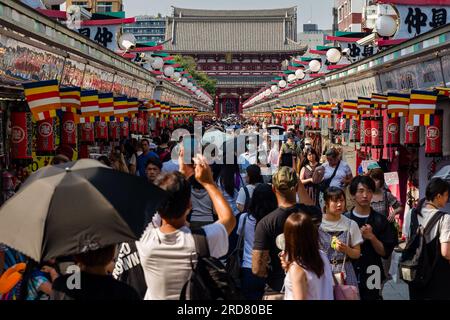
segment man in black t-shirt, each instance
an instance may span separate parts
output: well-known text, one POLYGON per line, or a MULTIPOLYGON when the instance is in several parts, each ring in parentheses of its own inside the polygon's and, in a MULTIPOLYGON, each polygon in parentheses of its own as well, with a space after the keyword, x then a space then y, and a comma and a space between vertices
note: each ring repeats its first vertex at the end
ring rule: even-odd
POLYGON ((355 207, 346 215, 356 222, 360 228, 364 241, 361 246, 361 257, 357 260, 353 261, 353 265, 358 279, 360 294, 362 300, 381 300, 381 284, 385 279, 385 275, 383 269, 382 258, 388 258, 391 254, 398 242, 397 233, 392 224, 388 222, 386 216, 377 212, 371 208, 371 202, 373 194, 375 190, 375 183, 369 176, 357 176, 352 181, 350 185, 350 193, 353 197, 355 202, 355 207))
POLYGON ((303 212, 310 215, 315 223, 319 225, 321 221, 322 215, 320 208, 313 205, 313 201, 309 196, 303 185, 298 180, 297 174, 292 168, 286 167, 281 167, 274 175, 272 181, 274 191, 276 195, 279 207, 261 220, 256 227, 254 245, 252 257, 252 271, 256 276, 267 278, 267 283, 272 291, 280 292, 283 285, 285 274, 282 268, 278 255, 281 251, 276 244, 276 239, 279 235, 283 234, 285 222, 289 215, 295 212, 303 212), (299 195, 300 203, 298 204, 296 200, 297 190, 299 195))

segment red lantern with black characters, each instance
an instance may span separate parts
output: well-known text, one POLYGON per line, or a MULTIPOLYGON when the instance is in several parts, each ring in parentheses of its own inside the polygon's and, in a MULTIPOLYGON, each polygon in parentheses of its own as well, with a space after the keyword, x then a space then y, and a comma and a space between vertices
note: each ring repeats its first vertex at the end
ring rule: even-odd
POLYGON ((425 147, 425 157, 438 157, 442 156, 442 113, 434 114, 434 120, 432 125, 426 126, 425 147))
POLYGON ((75 146, 77 143, 77 131, 76 129, 77 127, 75 123, 75 114, 70 112, 64 112, 62 117, 61 126, 61 145, 66 145, 75 146))
POLYGON ((128 121, 124 121, 120 123, 120 136, 123 138, 128 138, 129 134, 129 123, 128 121))
POLYGON ((377 117, 372 117, 371 124, 371 144, 372 148, 382 148, 383 146, 383 124, 382 117, 376 116, 377 117))
POLYGON ((11 155, 12 159, 32 159, 32 125, 31 113, 25 112, 11 112, 11 155))
POLYGON ((361 146, 371 146, 372 140, 371 121, 372 120, 368 117, 365 117, 361 119, 361 146))
POLYGON ((120 123, 115 121, 113 121, 109 123, 110 134, 109 135, 111 141, 115 141, 120 140, 120 123))
POLYGON ((389 118, 387 124, 387 140, 386 145, 389 147, 395 147, 399 146, 400 142, 400 135, 399 120, 398 116, 393 118, 389 118))
POLYGON ((405 138, 404 145, 408 147, 419 147, 419 127, 417 127, 408 122, 408 120, 407 119, 405 126, 405 138))
POLYGON ((54 154, 56 149, 55 142, 55 136, 54 132, 55 124, 55 118, 39 121, 37 123, 37 147, 36 151, 37 155, 45 155, 54 154))
POLYGON ((95 139, 94 130, 94 123, 85 123, 81 124, 81 142, 82 142, 86 144, 90 144, 94 143, 95 139))
POLYGON ((95 123, 96 135, 96 139, 99 140, 108 140, 108 126, 106 122, 104 121, 99 121, 95 123))
POLYGON ((344 117, 340 116, 338 124, 338 131, 344 132, 346 129, 347 118, 346 120, 344 117))

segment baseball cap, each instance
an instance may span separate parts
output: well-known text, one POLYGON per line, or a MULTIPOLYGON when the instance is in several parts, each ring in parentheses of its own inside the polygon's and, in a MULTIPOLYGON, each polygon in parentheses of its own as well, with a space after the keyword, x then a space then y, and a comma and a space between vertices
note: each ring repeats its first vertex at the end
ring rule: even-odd
POLYGON ((371 170, 381 168, 378 163, 371 163, 367 166, 367 170, 371 170))
POLYGON ((289 167, 283 166, 278 169, 273 176, 272 181, 273 186, 277 189, 280 190, 287 190, 292 188, 296 186, 298 182, 297 174, 296 173, 293 169, 289 167))
POLYGON ((157 145, 156 144, 151 142, 149 145, 149 149, 156 149, 157 147, 157 145))

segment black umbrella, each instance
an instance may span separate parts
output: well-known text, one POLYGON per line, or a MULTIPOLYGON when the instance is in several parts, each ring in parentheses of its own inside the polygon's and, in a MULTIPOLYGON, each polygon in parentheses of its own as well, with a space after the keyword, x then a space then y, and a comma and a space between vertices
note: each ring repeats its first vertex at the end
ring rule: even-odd
POLYGON ((97 249, 108 245, 135 240, 139 238, 151 216, 166 197, 166 193, 143 178, 112 170, 95 160, 85 159, 74 162, 42 168, 28 178, 16 195, 6 202, 0 210, 0 242, 22 252, 36 261, 44 261, 61 256, 71 255, 97 249))

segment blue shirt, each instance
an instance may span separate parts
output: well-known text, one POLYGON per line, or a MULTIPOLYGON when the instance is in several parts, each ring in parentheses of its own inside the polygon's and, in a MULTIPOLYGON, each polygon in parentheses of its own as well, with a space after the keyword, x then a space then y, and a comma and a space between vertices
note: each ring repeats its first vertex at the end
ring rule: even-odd
POLYGON ((146 154, 147 155, 141 154, 141 155, 137 157, 137 170, 139 174, 139 176, 145 177, 146 175, 145 173, 147 161, 152 157, 157 158, 159 161, 159 157, 155 152, 151 151, 146 154))

